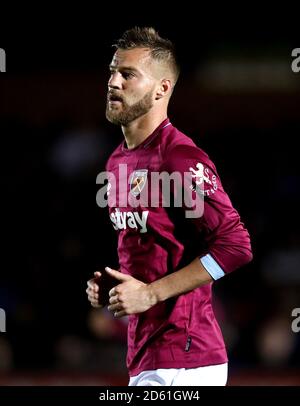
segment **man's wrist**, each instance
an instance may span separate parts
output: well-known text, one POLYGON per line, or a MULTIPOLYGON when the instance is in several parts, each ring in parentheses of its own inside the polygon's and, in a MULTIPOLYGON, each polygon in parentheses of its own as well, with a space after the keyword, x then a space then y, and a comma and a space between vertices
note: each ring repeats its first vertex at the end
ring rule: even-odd
POLYGON ((148 294, 148 298, 150 305, 151 308, 159 302, 159 299, 154 287, 152 283, 151 283, 147 285, 148 294))

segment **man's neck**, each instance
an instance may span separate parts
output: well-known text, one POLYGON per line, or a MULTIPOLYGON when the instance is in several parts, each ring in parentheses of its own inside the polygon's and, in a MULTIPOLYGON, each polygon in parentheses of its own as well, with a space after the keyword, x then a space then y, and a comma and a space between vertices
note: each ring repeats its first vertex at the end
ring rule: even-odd
POLYGON ((132 122, 127 126, 122 126, 122 132, 123 132, 128 149, 131 149, 136 147, 144 141, 148 136, 152 134, 157 127, 168 117, 166 112, 159 114, 155 113, 155 115, 149 113, 143 116, 132 122))

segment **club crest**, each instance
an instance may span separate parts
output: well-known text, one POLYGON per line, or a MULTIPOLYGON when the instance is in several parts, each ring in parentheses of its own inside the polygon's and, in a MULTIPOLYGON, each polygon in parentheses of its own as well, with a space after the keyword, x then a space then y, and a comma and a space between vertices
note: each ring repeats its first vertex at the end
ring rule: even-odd
POLYGON ((130 178, 130 193, 135 197, 139 195, 143 189, 146 183, 147 179, 148 170, 146 169, 141 169, 133 172, 130 178))

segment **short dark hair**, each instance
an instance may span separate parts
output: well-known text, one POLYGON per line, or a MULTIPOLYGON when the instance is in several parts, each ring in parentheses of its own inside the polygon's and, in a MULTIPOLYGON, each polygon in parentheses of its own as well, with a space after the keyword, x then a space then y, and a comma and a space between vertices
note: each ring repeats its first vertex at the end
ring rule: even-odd
POLYGON ((121 37, 113 46, 118 49, 127 50, 137 48, 149 48, 151 57, 156 60, 166 62, 170 67, 174 75, 175 83, 177 81, 180 71, 179 65, 177 59, 174 44, 168 39, 162 38, 156 30, 152 27, 135 27, 125 31, 121 37))

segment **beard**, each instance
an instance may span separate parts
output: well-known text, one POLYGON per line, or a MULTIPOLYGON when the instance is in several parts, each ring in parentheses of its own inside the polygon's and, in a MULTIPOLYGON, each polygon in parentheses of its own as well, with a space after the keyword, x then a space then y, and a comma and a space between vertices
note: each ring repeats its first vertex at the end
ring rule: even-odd
POLYGON ((130 106, 122 99, 122 110, 116 109, 111 109, 109 106, 109 102, 107 102, 106 111, 106 118, 112 123, 117 125, 126 126, 133 121, 147 113, 153 106, 152 95, 152 89, 140 100, 134 104, 130 106))

